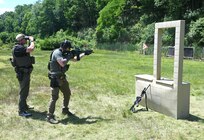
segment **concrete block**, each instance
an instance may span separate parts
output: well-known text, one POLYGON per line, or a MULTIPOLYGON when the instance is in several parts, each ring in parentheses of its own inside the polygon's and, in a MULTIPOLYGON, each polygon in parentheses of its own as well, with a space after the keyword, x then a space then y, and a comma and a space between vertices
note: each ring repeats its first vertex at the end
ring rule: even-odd
MULTIPOLYGON (((188 117, 189 113, 189 109, 190 85, 185 83, 183 83, 182 87, 183 91, 182 89, 178 94, 177 91, 172 85, 173 81, 169 82, 170 81, 166 81, 167 82, 165 86, 164 82, 165 84, 165 80, 162 82, 153 83, 154 79, 151 75, 136 75, 136 96, 140 96, 143 89, 149 86, 150 84, 150 88, 146 91, 147 95, 147 104, 148 108, 166 115, 169 116, 173 117, 177 119, 181 118, 185 118, 188 117), (166 85, 168 85, 169 83, 169 86, 166 85)), ((146 106, 145 101, 145 99, 144 96, 140 104, 140 105, 145 106, 146 106)), ((161 81, 163 80, 159 80, 157 81, 161 81)))
MULTIPOLYGON (((189 113, 190 95, 190 84, 188 83, 182 82, 183 64, 183 57, 184 39, 185 21, 183 20, 178 20, 176 21, 172 21, 156 23, 155 25, 154 44, 154 51, 153 76, 151 75, 136 75, 136 88, 135 93, 136 91, 136 96, 140 96, 141 93, 143 89, 149 85, 151 85, 149 89, 146 91, 147 95, 148 107, 151 109, 169 116, 176 118, 176 119, 188 117, 189 113), (162 37, 162 33, 164 29, 165 28, 176 28, 175 31, 175 44, 174 65, 174 69, 173 80, 170 80, 165 78, 161 78, 161 55, 162 37)), ((144 97, 141 102, 141 105, 145 106, 145 105, 144 97)))

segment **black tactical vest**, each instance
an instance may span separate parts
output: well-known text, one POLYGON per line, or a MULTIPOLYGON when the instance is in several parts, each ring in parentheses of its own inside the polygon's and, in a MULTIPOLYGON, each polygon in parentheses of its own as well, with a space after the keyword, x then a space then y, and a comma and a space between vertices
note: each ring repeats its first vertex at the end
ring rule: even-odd
POLYGON ((15 67, 17 67, 28 68, 33 66, 31 65, 35 63, 34 57, 30 56, 30 53, 25 53, 24 55, 16 57, 14 52, 15 52, 16 47, 20 47, 17 45, 13 48, 12 52, 13 58, 12 62, 13 60, 13 66, 15 67))

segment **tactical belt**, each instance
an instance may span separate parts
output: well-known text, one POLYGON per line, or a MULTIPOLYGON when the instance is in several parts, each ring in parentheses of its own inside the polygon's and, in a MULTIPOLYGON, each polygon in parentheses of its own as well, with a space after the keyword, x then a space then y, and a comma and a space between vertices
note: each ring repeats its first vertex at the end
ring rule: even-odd
POLYGON ((33 70, 33 66, 25 67, 27 66, 19 66, 21 67, 16 66, 15 70, 16 68, 16 71, 21 71, 27 73, 32 71, 33 70))
POLYGON ((15 66, 18 68, 28 69, 33 68, 33 66, 15 66))
POLYGON ((64 79, 66 78, 66 75, 64 74, 54 74, 48 73, 48 77, 51 78, 64 79))

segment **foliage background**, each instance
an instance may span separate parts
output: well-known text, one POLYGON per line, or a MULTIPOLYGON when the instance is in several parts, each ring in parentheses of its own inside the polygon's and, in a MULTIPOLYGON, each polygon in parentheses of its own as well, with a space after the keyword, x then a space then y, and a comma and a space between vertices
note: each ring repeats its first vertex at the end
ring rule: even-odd
MULTIPOLYGON (((186 20, 185 46, 194 47, 198 53, 195 57, 200 58, 201 51, 204 44, 204 0, 125 0, 51 0, 40 0, 32 5, 17 5, 14 12, 7 12, 1 15, 0 16, 0 46, 5 48, 12 45, 15 40, 15 36, 19 33, 23 33, 29 35, 33 35, 39 42, 38 48, 45 49, 54 49, 57 45, 57 41, 60 41, 66 38, 71 40, 74 45, 78 45, 85 44, 93 48, 99 46, 96 44, 105 44, 107 50, 111 48, 108 45, 126 44, 132 47, 127 47, 129 51, 141 49, 141 45, 145 43, 149 46, 153 46, 154 36, 154 24, 157 22, 176 20, 186 20)), ((163 46, 174 46, 174 31, 170 30, 165 30, 163 40, 163 46)), ((113 48, 118 50, 120 48, 113 48)))

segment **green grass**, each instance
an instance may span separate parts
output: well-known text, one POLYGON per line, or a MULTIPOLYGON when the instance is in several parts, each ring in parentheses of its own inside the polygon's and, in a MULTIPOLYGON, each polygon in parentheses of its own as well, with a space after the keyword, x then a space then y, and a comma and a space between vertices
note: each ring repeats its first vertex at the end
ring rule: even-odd
MULTIPOLYGON (((190 116, 188 119, 178 120, 158 113, 151 110, 135 113, 128 112, 133 103, 135 96, 135 74, 153 74, 153 56, 148 56, 140 55, 136 52, 119 52, 99 50, 95 50, 95 53, 87 57, 76 63, 72 62, 69 70, 67 73, 72 93, 70 104, 71 111, 75 113, 77 117, 68 117, 61 114, 62 94, 57 102, 55 114, 61 123, 54 125, 49 124, 45 120, 47 110, 50 97, 49 79, 47 77, 47 63, 49 59, 50 51, 39 51, 33 52, 36 58, 36 62, 32 76, 29 100, 27 101, 36 108, 32 111, 33 115, 31 118, 22 118, 17 115, 18 93, 18 83, 13 69, 8 60, 11 54, 10 50, 0 50, 0 113, 0 138, 4 140, 17 139, 27 140, 37 139, 41 140, 52 139, 66 139, 93 140, 97 139, 104 140, 129 140, 154 139, 181 140, 185 139, 193 140, 204 139, 204 111, 203 107, 204 99, 204 62, 189 60, 184 60, 183 77, 183 81, 190 82, 191 86, 190 116)), ((171 78, 173 74, 173 58, 162 58, 162 76, 171 78)))

